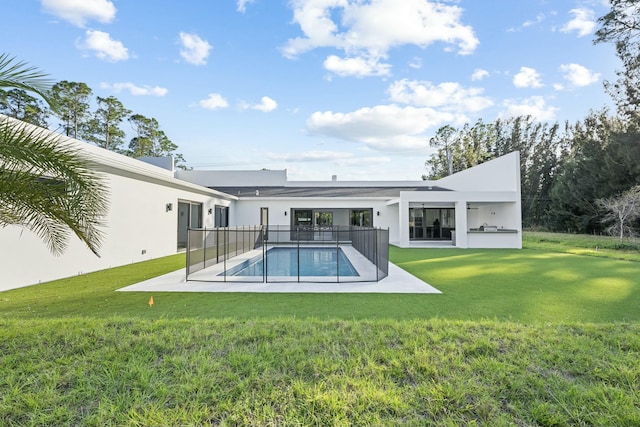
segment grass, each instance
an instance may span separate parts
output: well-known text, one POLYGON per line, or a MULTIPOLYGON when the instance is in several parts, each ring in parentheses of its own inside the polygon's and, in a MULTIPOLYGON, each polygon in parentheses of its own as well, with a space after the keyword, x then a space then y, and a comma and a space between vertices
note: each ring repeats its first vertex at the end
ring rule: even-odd
POLYGON ((30 321, 0 320, 0 353, 2 358, 0 382, 0 423, 5 426, 79 425, 90 426, 185 426, 222 425, 281 426, 400 425, 481 426, 560 426, 564 425, 639 426, 640 325, 521 325, 506 322, 396 321, 391 320, 363 321, 274 319, 246 321, 228 320, 109 320, 80 318, 72 322, 64 320, 30 321))
POLYGON ((580 245, 591 246, 595 241, 571 242, 565 236, 526 234, 524 250, 391 249, 391 260, 444 292, 440 295, 154 293, 155 307, 147 307, 148 293, 119 293, 116 289, 184 266, 184 256, 179 255, 0 293, 0 425, 173 426, 230 425, 287 426, 308 425, 571 426, 638 426, 640 421, 640 264, 629 248, 617 249, 579 254, 580 245))
POLYGON ((523 243, 526 248, 535 249, 553 252, 559 252, 600 257, 630 260, 640 262, 640 240, 631 238, 627 238, 622 242, 617 238, 609 236, 594 235, 565 234, 545 232, 525 232, 523 236, 523 243))
POLYGON ((35 319, 86 316, 106 319, 119 316, 134 319, 247 319, 288 317, 300 319, 345 320, 386 319, 405 320, 438 318, 452 320, 496 320, 529 323, 562 322, 634 322, 640 319, 640 262, 545 251, 534 249, 511 250, 399 249, 392 246, 390 256, 395 263, 442 291, 442 295, 369 294, 286 294, 154 293, 155 306, 151 310, 147 305, 149 293, 113 292, 122 287, 184 266, 184 256, 180 255, 69 278, 32 287, 0 293, 0 317, 35 319))

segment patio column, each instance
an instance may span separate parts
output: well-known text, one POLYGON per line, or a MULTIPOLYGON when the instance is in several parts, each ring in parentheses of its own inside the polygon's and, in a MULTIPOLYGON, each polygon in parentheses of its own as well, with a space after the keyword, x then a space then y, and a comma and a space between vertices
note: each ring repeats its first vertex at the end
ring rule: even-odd
POLYGON ((400 194, 400 199, 398 204, 399 214, 398 216, 399 220, 398 229, 399 243, 400 247, 408 248, 410 243, 409 238, 409 203, 408 199, 404 195, 402 191, 400 194))
POLYGON ((468 237, 467 230, 468 232, 467 215, 467 200, 460 200, 455 203, 455 210, 456 242, 456 246, 462 248, 468 248, 468 237))

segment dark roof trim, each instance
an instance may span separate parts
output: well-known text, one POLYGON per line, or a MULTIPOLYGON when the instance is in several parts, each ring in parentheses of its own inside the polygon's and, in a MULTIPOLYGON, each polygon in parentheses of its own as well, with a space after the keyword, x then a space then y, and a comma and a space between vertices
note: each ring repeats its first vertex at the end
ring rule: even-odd
POLYGON ((208 187, 237 197, 370 197, 399 197, 401 191, 452 191, 441 187, 431 186, 389 187, 374 186, 370 187, 296 187, 274 186, 228 187, 208 187))

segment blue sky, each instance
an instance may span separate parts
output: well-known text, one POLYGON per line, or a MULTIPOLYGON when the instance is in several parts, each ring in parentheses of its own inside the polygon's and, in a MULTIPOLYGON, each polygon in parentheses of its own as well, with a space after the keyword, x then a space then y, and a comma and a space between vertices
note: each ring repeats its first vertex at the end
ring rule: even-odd
MULTIPOLYGON (((116 96, 132 112, 155 118, 194 169, 287 169, 290 180, 329 180, 334 173, 341 180, 417 180, 425 173, 424 162, 432 152, 427 141, 439 127, 530 113, 543 121, 576 121, 612 102, 603 89, 603 80, 614 80, 619 63, 611 45, 592 45, 597 18, 609 11, 606 0, 453 0, 437 2, 427 0, 226 0, 5 0, 0 35, 3 51, 44 70, 54 81, 67 80, 87 83, 96 97, 116 96)), ((51 118, 51 129, 59 125, 57 118, 51 118)))

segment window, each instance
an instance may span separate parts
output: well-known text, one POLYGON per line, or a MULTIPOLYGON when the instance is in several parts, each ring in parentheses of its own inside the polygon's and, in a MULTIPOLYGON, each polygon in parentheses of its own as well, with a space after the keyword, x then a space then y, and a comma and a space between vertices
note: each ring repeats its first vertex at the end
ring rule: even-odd
POLYGON ((229 227, 229 207, 216 205, 215 207, 214 226, 217 227, 229 227))
POLYGON ((315 217, 315 226, 318 227, 333 227, 333 212, 329 211, 316 211, 315 213, 314 211, 315 217))
POLYGON ((371 221, 372 215, 372 209, 362 209, 358 210, 353 208, 350 212, 350 226, 371 227, 373 222, 371 221))

